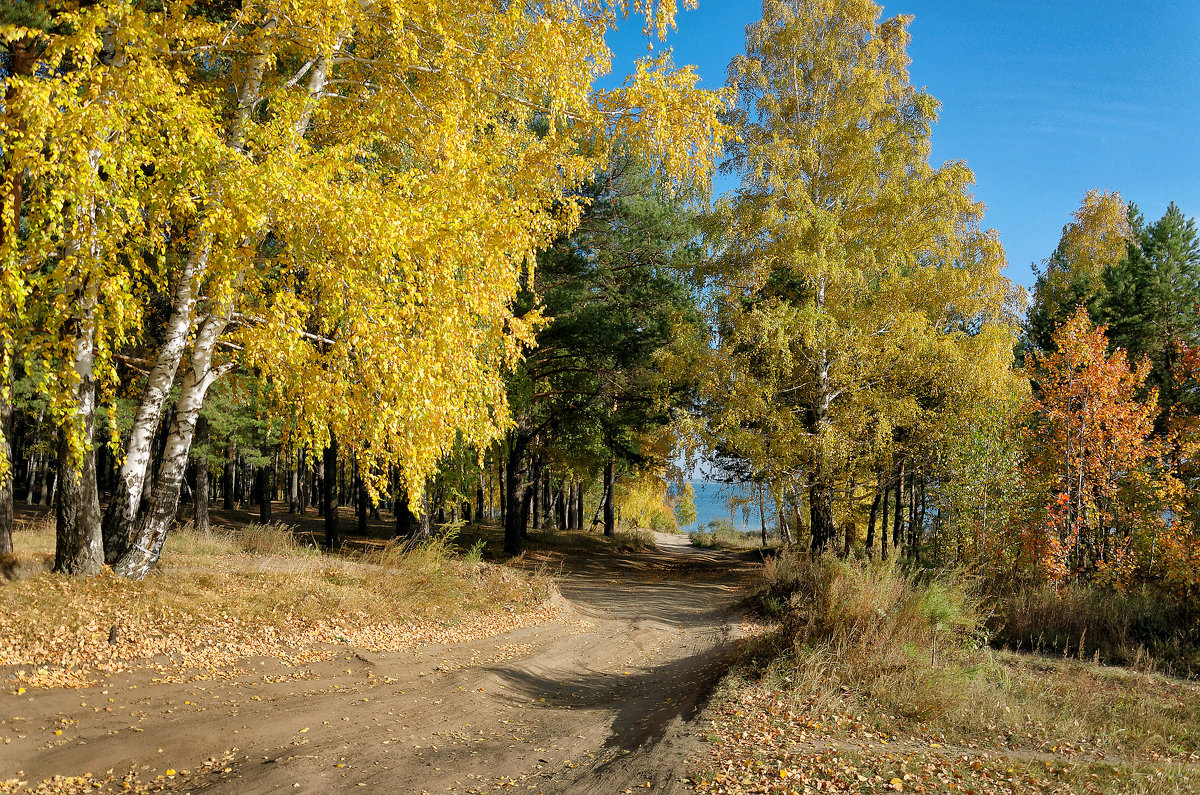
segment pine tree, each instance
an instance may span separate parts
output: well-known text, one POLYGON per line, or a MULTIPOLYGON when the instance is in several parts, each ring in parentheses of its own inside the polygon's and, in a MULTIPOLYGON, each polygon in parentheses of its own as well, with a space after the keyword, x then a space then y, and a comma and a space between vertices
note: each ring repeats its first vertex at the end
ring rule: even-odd
POLYGON ((1176 204, 1171 203, 1162 218, 1146 227, 1135 207, 1130 211, 1136 234, 1124 260, 1107 269, 1104 275, 1106 296, 1102 304, 1102 317, 1109 327, 1108 336, 1112 345, 1125 350, 1133 361, 1147 356, 1153 366, 1146 383, 1158 389, 1161 406, 1165 409, 1177 406, 1193 414, 1200 410, 1200 398, 1177 378, 1181 345, 1191 347, 1200 342, 1200 243, 1194 219, 1187 218, 1176 204))

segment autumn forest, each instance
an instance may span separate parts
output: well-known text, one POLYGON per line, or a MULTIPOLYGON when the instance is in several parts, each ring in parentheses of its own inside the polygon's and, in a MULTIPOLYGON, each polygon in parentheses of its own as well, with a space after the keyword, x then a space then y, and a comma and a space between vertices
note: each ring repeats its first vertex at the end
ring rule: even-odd
POLYGON ((609 89, 611 30, 633 24, 662 39, 687 9, 661 3, 338 0, 8 0, 0 3, 0 686, 0 792, 330 790, 483 792, 518 784, 532 791, 809 791, 1150 792, 1200 788, 1200 305, 1200 235, 1182 207, 1148 218, 1123 188, 1086 185, 1029 290, 1014 282, 966 161, 931 158, 941 103, 910 80, 910 16, 887 17, 874 0, 766 0, 721 84, 653 49, 609 89), (694 473, 701 473, 757 522, 754 533, 696 522, 694 473), (172 710, 210 696, 236 706, 178 738, 172 710), (481 756, 428 728, 432 702, 479 744, 481 756), (142 688, 141 718, 107 695, 121 675, 142 688), (551 700, 560 710, 519 730, 517 719, 551 700), (228 740, 247 720, 266 736, 228 740), (75 691, 87 718, 54 700, 75 691))

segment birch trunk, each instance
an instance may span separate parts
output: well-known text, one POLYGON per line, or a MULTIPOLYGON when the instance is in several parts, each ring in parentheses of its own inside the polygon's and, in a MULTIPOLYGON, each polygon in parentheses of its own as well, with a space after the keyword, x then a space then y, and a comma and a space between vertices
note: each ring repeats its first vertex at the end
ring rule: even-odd
POLYGON ((229 367, 213 368, 212 356, 218 340, 228 324, 229 307, 224 308, 209 315, 201 325, 184 371, 179 397, 170 426, 157 476, 145 510, 140 512, 135 524, 130 546, 113 567, 117 574, 141 580, 158 562, 167 536, 175 523, 180 493, 196 425, 205 394, 212 384, 229 367))
POLYGON ((101 518, 97 489, 94 446, 95 392, 94 376, 95 314, 98 290, 95 280, 90 280, 78 300, 78 328, 74 340, 74 369, 79 380, 75 392, 76 410, 81 433, 76 449, 70 443, 70 431, 65 425, 59 429, 56 511, 56 553, 54 571, 74 575, 89 575, 98 573, 104 564, 101 518))
POLYGON ((125 460, 119 471, 116 491, 104 515, 103 528, 105 559, 107 563, 115 563, 128 549, 133 525, 138 515, 150 465, 154 437, 160 422, 162 410, 176 377, 192 325, 196 298, 196 284, 207 268, 210 247, 205 241, 186 261, 173 294, 171 312, 166 327, 164 340, 148 378, 147 387, 137 411, 127 447, 125 460))

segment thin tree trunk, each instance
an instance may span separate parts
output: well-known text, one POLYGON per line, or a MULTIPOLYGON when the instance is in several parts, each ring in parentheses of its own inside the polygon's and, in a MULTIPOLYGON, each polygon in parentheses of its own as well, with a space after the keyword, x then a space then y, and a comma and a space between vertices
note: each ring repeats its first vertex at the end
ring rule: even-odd
POLYGON ((210 480, 206 447, 209 441, 210 430, 208 420, 202 416, 197 421, 195 441, 198 452, 193 458, 195 470, 195 499, 194 522, 195 531, 201 534, 209 535, 211 528, 209 512, 210 494, 210 480))
POLYGON ((485 516, 485 500, 484 477, 483 470, 481 469, 477 485, 476 494, 476 512, 475 517, 478 524, 483 524, 485 516))
POLYGON ((543 503, 542 484, 543 469, 540 455, 534 457, 532 465, 531 507, 532 529, 536 531, 541 529, 543 511, 545 507, 543 503))
POLYGON ((395 538, 415 538, 418 532, 420 519, 411 509, 407 490, 402 487, 397 476, 396 495, 394 504, 395 526, 395 538))
POLYGON ((41 456, 35 453, 31 453, 27 467, 26 484, 26 494, 25 501, 27 505, 31 505, 35 504, 36 498, 36 492, 39 482, 39 477, 41 466, 41 456))
POLYGON ((901 556, 901 550, 903 527, 903 494, 905 478, 905 467, 902 459, 897 466, 897 471, 895 489, 895 499, 892 538, 893 546, 898 557, 901 556))
POLYGON ((768 546, 768 541, 767 528, 765 518, 764 489, 760 486, 758 495, 759 501, 761 536, 761 541, 764 548, 768 546))
POLYGON ((356 490, 357 528, 358 532, 362 537, 367 534, 369 503, 369 497, 365 482, 359 469, 359 465, 356 463, 355 468, 356 472, 355 479, 356 490))
POLYGON ((225 510, 231 510, 235 508, 236 500, 235 494, 237 461, 235 445, 232 438, 228 441, 223 479, 223 502, 225 510))
POLYGON ((508 490, 505 463, 498 454, 497 458, 500 459, 497 466, 498 498, 501 524, 507 528, 508 504, 508 490))
POLYGON ((259 467, 256 473, 257 499, 259 506, 260 522, 265 525, 270 523, 273 517, 272 492, 272 484, 273 468, 269 462, 259 467))
POLYGON ((868 557, 873 557, 874 551, 873 549, 878 512, 881 502, 881 496, 879 490, 877 489, 870 509, 867 533, 865 541, 865 547, 868 557))
POLYGON ((605 464, 604 477, 605 489, 603 509, 604 513, 604 535, 610 537, 615 536, 616 529, 615 508, 615 457, 611 455, 605 464))
POLYGON ((507 554, 514 555, 521 551, 521 540, 524 534, 522 510, 528 488, 524 480, 522 468, 527 442, 520 434, 515 432, 510 434, 508 458, 505 476, 502 503, 504 511, 504 549, 507 554))
POLYGON ((325 448, 323 452, 323 461, 321 507, 324 518, 325 534, 325 545, 328 550, 336 550, 341 543, 339 528, 337 488, 338 454, 338 445, 336 439, 331 433, 329 444, 325 448))
POLYGON ((528 536, 530 521, 530 517, 535 497, 535 490, 531 487, 527 486, 521 502, 521 508, 519 512, 520 518, 520 531, 523 539, 528 536))
POLYGON ((40 486, 38 500, 38 506, 50 506, 53 502, 53 494, 57 487, 57 474, 56 467, 51 465, 51 457, 48 453, 42 456, 40 486))
POLYGON ((301 508, 300 504, 301 460, 299 452, 291 451, 288 456, 287 478, 288 488, 289 514, 297 514, 301 508))
POLYGON ((881 525, 880 531, 881 549, 881 560, 887 560, 888 556, 888 546, 889 530, 888 526, 889 514, 889 501, 891 489, 891 485, 886 483, 882 486, 881 525))
POLYGON ((567 489, 563 488, 558 491, 556 504, 557 512, 557 517, 556 522, 559 530, 564 531, 568 529, 568 518, 569 502, 567 489))

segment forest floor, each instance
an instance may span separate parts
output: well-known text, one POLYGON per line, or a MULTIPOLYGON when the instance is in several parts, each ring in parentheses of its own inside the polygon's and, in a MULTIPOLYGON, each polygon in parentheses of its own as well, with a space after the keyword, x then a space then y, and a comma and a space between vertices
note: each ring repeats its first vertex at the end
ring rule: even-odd
POLYGON ((757 629, 736 608, 758 568, 751 557, 690 547, 685 536, 657 536, 658 549, 625 554, 586 538, 537 544, 513 564, 527 571, 553 574, 560 590, 543 606, 510 607, 500 615, 528 615, 457 642, 425 642, 409 647, 357 643, 356 627, 312 647, 315 653, 263 654, 229 662, 217 676, 172 672, 170 655, 159 655, 154 665, 123 667, 57 688, 11 679, 0 695, 0 792, 146 791, 235 793, 360 791, 377 792, 611 792, 689 790, 688 775, 705 750, 692 722, 734 659, 740 637, 757 629))
MULTIPOLYGON (((432 555, 399 570, 379 537, 352 538, 360 559, 325 556, 303 547, 279 554, 238 552, 184 533, 145 587, 105 575, 76 585, 28 570, 0 589, 0 665, 27 643, 14 604, 43 611, 31 624, 61 627, 64 638, 43 637, 45 666, 11 665, 0 671, 0 793, 165 792, 261 793, 290 792, 480 793, 781 792, 1167 793, 1200 791, 1200 683, 1130 669, 983 649, 971 668, 932 667, 929 679, 879 699, 843 682, 837 660, 775 658, 773 631, 742 611, 743 597, 761 578, 755 554, 694 548, 683 535, 655 535, 656 548, 628 552, 592 533, 532 535, 527 552, 504 567, 432 555), (94 603, 125 611, 119 621, 91 616, 94 603), (392 615, 393 624, 372 624, 375 615, 392 615), (160 632, 135 623, 145 613, 160 632), (144 649, 126 638, 145 634, 144 649)), ((496 530, 475 530, 461 535, 459 546, 497 545, 496 530)), ((43 528, 37 539, 42 560, 53 544, 43 528)), ((235 515, 217 517, 230 528, 241 524, 235 515)), ((389 531, 386 520, 370 527, 380 537, 389 531)), ((34 534, 22 534, 18 546, 36 545, 34 534)))

